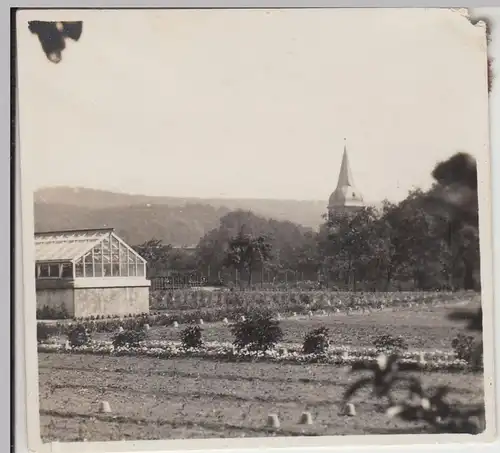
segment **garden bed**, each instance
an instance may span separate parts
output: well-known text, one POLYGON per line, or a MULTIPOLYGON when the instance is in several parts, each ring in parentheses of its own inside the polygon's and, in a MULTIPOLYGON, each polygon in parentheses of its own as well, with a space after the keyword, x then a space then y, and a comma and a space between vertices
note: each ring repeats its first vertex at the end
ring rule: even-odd
MULTIPOLYGON (((322 363, 343 366, 350 366, 357 362, 374 361, 381 352, 374 348, 353 348, 345 347, 329 348, 325 353, 317 354, 304 354, 301 350, 301 346, 297 344, 280 345, 267 351, 253 351, 246 349, 237 349, 230 343, 221 343, 215 342, 205 343, 201 348, 184 348, 180 342, 156 341, 145 341, 136 346, 125 346, 115 347, 111 341, 91 341, 88 345, 73 347, 68 342, 64 345, 60 344, 43 343, 38 346, 38 353, 61 353, 107 355, 113 356, 152 357, 166 359, 188 357, 225 361, 266 361, 270 362, 303 364, 304 363, 322 363)), ((407 351, 400 353, 401 361, 405 363, 418 365, 420 369, 430 371, 446 371, 461 370, 465 371, 470 368, 466 361, 457 359, 453 352, 441 351, 437 350, 432 352, 416 351, 407 351)))

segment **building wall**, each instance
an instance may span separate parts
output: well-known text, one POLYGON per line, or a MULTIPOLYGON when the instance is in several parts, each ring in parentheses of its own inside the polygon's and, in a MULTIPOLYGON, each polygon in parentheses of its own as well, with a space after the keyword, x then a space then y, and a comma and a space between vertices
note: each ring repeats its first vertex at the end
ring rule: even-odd
POLYGON ((74 305, 74 290, 71 288, 37 288, 36 293, 36 305, 38 310, 46 306, 55 309, 60 309, 64 305, 69 314, 73 317, 75 312, 74 305))
POLYGON ((144 313, 149 313, 149 286, 137 287, 130 287, 120 286, 122 287, 75 288, 74 302, 75 310, 75 317, 83 317, 95 315, 120 315, 144 313))

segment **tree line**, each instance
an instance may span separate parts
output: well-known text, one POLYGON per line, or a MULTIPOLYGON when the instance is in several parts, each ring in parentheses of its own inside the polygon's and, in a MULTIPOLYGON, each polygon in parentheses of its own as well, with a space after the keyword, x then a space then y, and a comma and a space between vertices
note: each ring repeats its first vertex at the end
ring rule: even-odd
POLYGON ((478 290, 480 286, 479 275, 480 271, 476 164, 472 157, 464 153, 458 153, 451 158, 437 165, 433 173, 435 183, 429 190, 413 189, 405 199, 397 203, 384 201, 380 209, 368 206, 356 212, 338 214, 330 219, 325 218, 318 232, 290 222, 269 219, 241 210, 229 212, 220 219, 220 225, 203 236, 194 251, 175 249, 154 239, 135 248, 149 262, 149 277, 172 275, 192 275, 203 276, 210 282, 221 280, 226 283, 247 286, 266 284, 292 284, 308 281, 319 287, 354 291, 359 290, 478 290))

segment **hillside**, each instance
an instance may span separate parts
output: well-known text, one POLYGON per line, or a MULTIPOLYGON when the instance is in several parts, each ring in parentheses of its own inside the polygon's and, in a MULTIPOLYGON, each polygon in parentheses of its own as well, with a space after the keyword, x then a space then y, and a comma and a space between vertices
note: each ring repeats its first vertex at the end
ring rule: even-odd
POLYGON ((36 231, 81 228, 113 227, 127 241, 132 244, 139 244, 153 237, 175 245, 187 245, 196 244, 203 235, 210 230, 219 226, 219 219, 230 211, 238 209, 250 210, 258 215, 277 220, 285 220, 316 229, 322 221, 321 216, 324 210, 324 202, 287 200, 231 199, 207 199, 164 197, 140 195, 132 195, 84 188, 54 187, 39 190, 35 194, 35 227, 36 231))

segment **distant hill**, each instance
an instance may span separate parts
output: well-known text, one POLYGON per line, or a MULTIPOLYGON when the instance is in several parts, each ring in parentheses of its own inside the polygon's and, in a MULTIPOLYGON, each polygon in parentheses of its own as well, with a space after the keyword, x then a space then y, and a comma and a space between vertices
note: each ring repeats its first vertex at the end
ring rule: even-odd
POLYGON ((83 188, 61 187, 42 188, 35 193, 35 229, 39 231, 83 228, 114 227, 118 234, 131 244, 138 244, 154 237, 172 245, 190 245, 197 244, 200 238, 210 230, 219 226, 219 219, 228 212, 239 209, 251 211, 258 215, 277 220, 285 220, 316 229, 322 222, 322 215, 325 210, 325 202, 311 201, 253 199, 210 199, 166 197, 128 194, 83 188))

